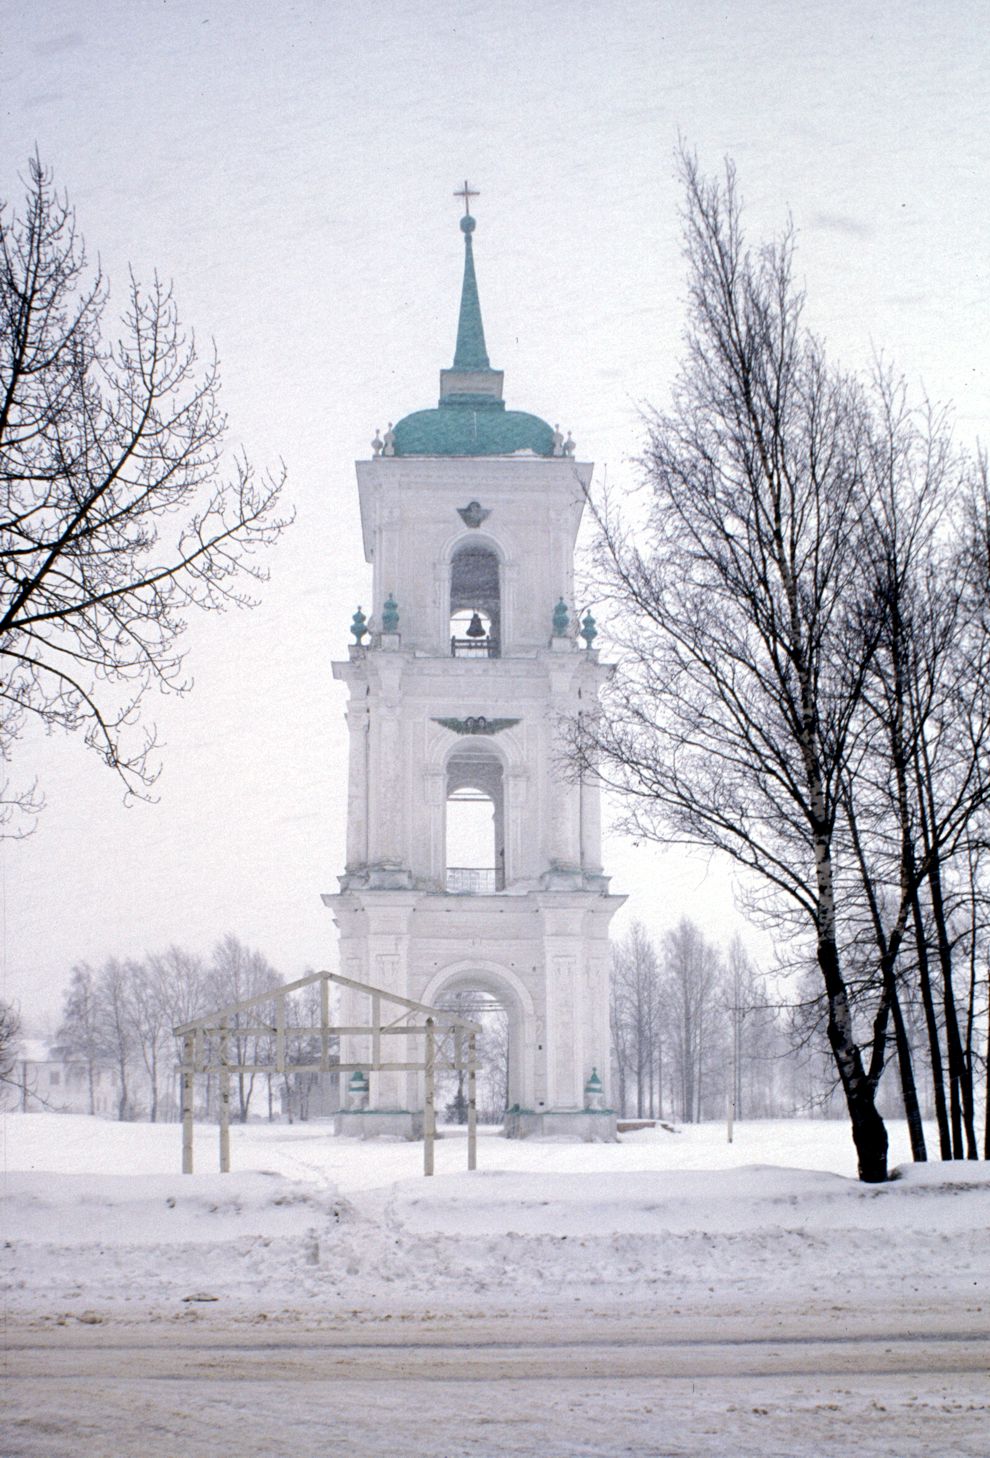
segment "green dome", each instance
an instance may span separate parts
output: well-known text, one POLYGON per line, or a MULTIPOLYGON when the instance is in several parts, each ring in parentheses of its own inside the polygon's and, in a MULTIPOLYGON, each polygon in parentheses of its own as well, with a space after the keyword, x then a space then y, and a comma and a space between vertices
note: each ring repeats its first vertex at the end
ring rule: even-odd
POLYGON ((486 347, 471 243, 476 221, 468 213, 459 221, 465 245, 464 269, 453 367, 441 372, 439 406, 407 415, 389 430, 386 453, 398 456, 425 455, 460 456, 504 455, 525 451, 550 457, 561 441, 549 424, 532 414, 506 410, 502 398, 503 373, 491 367, 486 347))
POLYGON ((553 454, 554 432, 549 424, 532 414, 495 408, 487 401, 474 404, 442 404, 437 408, 415 412, 401 420, 394 426, 394 448, 396 456, 417 455, 501 455, 526 450, 545 456, 553 454))

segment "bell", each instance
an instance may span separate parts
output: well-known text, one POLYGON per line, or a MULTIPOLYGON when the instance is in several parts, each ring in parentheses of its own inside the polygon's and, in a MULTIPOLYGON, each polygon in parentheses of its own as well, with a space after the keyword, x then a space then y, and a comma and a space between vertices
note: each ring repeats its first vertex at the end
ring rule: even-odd
POLYGON ((486 636, 486 632, 479 615, 476 610, 472 616, 471 621, 466 631, 466 636, 470 638, 481 638, 486 636))

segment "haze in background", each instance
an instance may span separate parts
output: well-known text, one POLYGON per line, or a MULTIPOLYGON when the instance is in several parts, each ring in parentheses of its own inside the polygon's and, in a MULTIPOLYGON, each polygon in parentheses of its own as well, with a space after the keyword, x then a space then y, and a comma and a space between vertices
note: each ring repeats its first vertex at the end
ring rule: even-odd
MULTIPOLYGON (((205 952, 228 929, 261 948, 286 976, 335 963, 335 929, 319 898, 342 868, 346 781, 343 691, 329 679, 357 603, 370 612, 353 470, 378 428, 436 400, 438 370, 452 361, 462 253, 454 189, 467 177, 478 190, 476 260, 490 357, 506 374, 506 402, 572 430, 579 456, 616 484, 634 483, 644 402, 663 404, 679 355, 685 301, 673 152, 681 134, 711 170, 735 158, 754 240, 794 218, 811 321, 845 365, 865 368, 881 350, 938 400, 953 400, 962 440, 988 435, 988 46, 984 7, 976 3, 701 3, 697 0, 549 0, 260 3, 6 0, 0 14, 0 194, 20 207, 19 174, 34 146, 76 205, 80 229, 123 301, 127 265, 173 278, 184 323, 218 343, 232 438, 260 466, 285 458, 298 523, 271 559, 272 577, 258 611, 193 621, 189 635, 190 697, 151 705, 166 744, 158 805, 122 806, 116 779, 71 738, 25 740, 16 774, 40 777, 49 804, 31 840, 0 844, 2 995, 19 999, 33 1029, 55 1017, 72 962, 135 955, 174 941, 205 952)), ((605 862, 633 914, 659 930, 691 912, 712 936, 734 930, 730 880, 679 852, 662 856, 613 841, 605 862)))

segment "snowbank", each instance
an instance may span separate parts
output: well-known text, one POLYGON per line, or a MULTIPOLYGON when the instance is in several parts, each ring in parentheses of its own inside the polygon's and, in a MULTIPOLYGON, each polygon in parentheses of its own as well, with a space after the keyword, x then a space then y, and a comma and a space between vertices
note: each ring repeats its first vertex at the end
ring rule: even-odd
MULTIPOLYGON (((987 1290, 990 1171, 985 1164, 909 1166, 884 1187, 866 1186, 828 1165, 848 1163, 846 1130, 829 1124, 747 1126, 731 1147, 713 1127, 645 1135, 618 1146, 509 1143, 490 1133, 481 1138, 478 1172, 465 1172, 463 1137, 443 1141, 437 1178, 422 1178, 420 1146, 336 1140, 325 1126, 248 1126, 233 1130, 235 1174, 177 1174, 178 1132, 174 1126, 117 1125, 81 1117, 12 1114, 7 1117, 3 1273, 8 1311, 46 1323, 188 1316, 192 1304, 237 1320, 255 1316, 334 1320, 350 1314, 522 1311, 704 1310, 715 1297, 743 1311, 754 1301, 788 1307, 859 1305, 879 1298, 886 1310, 916 1311, 934 1302, 970 1303, 987 1290), (807 1167, 783 1167, 767 1160, 784 1141, 807 1167)), ((197 1130, 199 1167, 215 1157, 215 1130, 197 1130)))

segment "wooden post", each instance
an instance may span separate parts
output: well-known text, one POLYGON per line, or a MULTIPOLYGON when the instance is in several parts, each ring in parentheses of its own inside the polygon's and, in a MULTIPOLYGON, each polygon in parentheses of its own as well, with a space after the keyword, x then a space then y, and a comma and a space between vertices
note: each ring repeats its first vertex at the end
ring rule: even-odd
POLYGON ((321 1009, 321 1072, 327 1073, 329 1065, 329 1030, 330 1021, 329 998, 329 982, 325 976, 320 985, 321 1009))
POLYGON ((477 1142, 476 1093, 476 1035, 472 1031, 468 1037, 468 1171, 476 1170, 477 1142))
POLYGON ((380 1064, 382 1060, 381 1051, 381 998, 372 994, 371 1003, 371 1059, 373 1078, 369 1076, 369 1107, 379 1107, 382 1100, 380 1064))
POLYGON ((286 1037, 285 1032, 286 1014, 286 999, 284 994, 275 996, 276 1055, 275 1062, 277 1074, 285 1075, 286 1065, 286 1037))
POLYGON ((188 1032, 183 1039, 182 1090, 182 1173, 187 1174, 193 1173, 193 1105, 194 1083, 194 1035, 188 1032))
POLYGON ((377 996, 373 996, 371 1000, 372 1014, 371 1018, 372 1028, 372 1064, 377 1069, 382 1060, 381 1055, 381 1027, 382 1023, 381 1008, 381 999, 377 996))
POLYGON ((222 1020, 220 1027, 220 1085, 219 1108, 219 1165, 221 1174, 230 1171, 230 1121, 229 1117, 230 1105, 229 1041, 227 1020, 222 1020))
POLYGON ((732 1009, 730 1073, 727 1106, 727 1140, 728 1144, 733 1144, 735 1112, 737 1067, 737 1011, 735 1005, 732 1009))
POLYGON ((435 1103, 435 1044, 434 1021, 432 1017, 426 1019, 425 1097, 424 1124, 424 1175, 431 1177, 434 1173, 435 1103))

